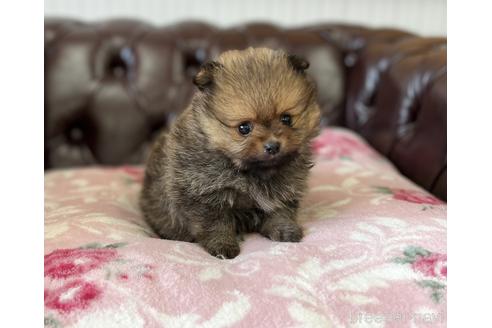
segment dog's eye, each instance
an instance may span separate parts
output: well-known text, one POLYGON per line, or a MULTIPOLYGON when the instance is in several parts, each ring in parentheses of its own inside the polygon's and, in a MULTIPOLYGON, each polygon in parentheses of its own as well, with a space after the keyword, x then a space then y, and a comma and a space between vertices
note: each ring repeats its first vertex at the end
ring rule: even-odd
POLYGON ((280 118, 281 121, 284 125, 291 126, 292 122, 292 119, 290 115, 288 114, 283 114, 280 118))
POLYGON ((243 135, 247 135, 251 132, 253 128, 251 123, 249 122, 242 122, 238 127, 238 131, 243 135))

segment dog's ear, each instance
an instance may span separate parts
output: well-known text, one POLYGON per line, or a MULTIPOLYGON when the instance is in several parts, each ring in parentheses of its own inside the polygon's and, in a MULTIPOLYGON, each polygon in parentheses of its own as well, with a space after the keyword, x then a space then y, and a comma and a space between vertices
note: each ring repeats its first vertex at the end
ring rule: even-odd
POLYGON ((213 84, 214 80, 214 76, 218 69, 222 68, 222 64, 214 61, 209 61, 203 64, 202 64, 199 71, 193 79, 193 83, 197 86, 200 91, 208 90, 213 84))
POLYGON ((292 55, 288 55, 287 58, 290 64, 295 71, 300 73, 304 73, 304 72, 309 66, 310 65, 308 61, 302 57, 299 57, 301 56, 290 54, 292 55))

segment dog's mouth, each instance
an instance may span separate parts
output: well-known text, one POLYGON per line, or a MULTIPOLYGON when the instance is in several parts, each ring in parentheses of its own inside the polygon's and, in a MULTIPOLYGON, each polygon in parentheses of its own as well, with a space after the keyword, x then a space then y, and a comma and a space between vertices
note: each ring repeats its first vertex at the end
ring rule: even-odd
POLYGON ((293 160, 297 156, 297 152, 290 152, 285 154, 276 156, 269 158, 254 158, 243 161, 242 165, 245 170, 267 170, 275 168, 279 168, 287 164, 293 160))

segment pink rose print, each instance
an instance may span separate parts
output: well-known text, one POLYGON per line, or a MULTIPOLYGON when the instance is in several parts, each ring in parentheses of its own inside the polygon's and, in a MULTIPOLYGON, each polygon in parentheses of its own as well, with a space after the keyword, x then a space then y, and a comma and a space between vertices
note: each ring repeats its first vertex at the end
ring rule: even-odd
POLYGON ((121 170, 128 175, 136 182, 142 183, 144 179, 144 171, 142 168, 138 167, 128 166, 126 165, 121 167, 121 170))
POLYGON ((392 188, 378 186, 374 188, 380 193, 389 194, 393 196, 393 199, 412 203, 428 205, 439 205, 444 204, 444 202, 433 196, 421 191, 404 189, 390 189, 392 188))
POLYGON ((317 155, 327 159, 350 157, 355 153, 370 154, 374 152, 372 150, 361 142, 351 137, 328 130, 324 130, 320 136, 313 140, 312 145, 313 152, 317 155))
POLYGON ((438 253, 434 253, 427 256, 420 256, 412 263, 412 267, 414 271, 420 272, 424 275, 429 277, 433 277, 443 279, 447 279, 447 255, 438 253))
POLYGON ((45 255, 45 288, 44 292, 45 308, 55 310, 59 313, 48 313, 45 317, 45 327, 63 327, 60 316, 79 310, 85 309, 104 295, 105 291, 102 286, 94 283, 90 279, 103 276, 105 280, 111 280, 115 283, 126 284, 133 278, 147 279, 154 280, 153 270, 156 268, 152 264, 140 263, 131 259, 122 258, 118 254, 117 249, 126 245, 125 242, 106 244, 101 244, 96 242, 85 245, 79 248, 71 249, 59 249, 45 255), (84 277, 87 272, 93 273, 90 278, 84 277), (107 265, 110 261, 112 265, 107 265))
POLYGON ((62 279, 79 276, 101 266, 111 260, 117 258, 117 253, 115 249, 111 248, 81 248, 79 249, 58 249, 45 256, 44 263, 45 271, 44 276, 56 279, 62 279))
POLYGON ((121 280, 125 281, 129 279, 128 274, 124 273, 122 273, 118 275, 118 278, 121 280))
POLYGON ((78 279, 70 282, 55 290, 45 290, 44 294, 45 302, 45 307, 60 311, 61 312, 70 312, 74 310, 84 309, 100 296, 102 292, 95 284, 78 279))
POLYGON ((439 303, 446 293, 447 267, 447 254, 433 253, 420 247, 410 246, 403 251, 404 257, 394 259, 394 262, 402 264, 410 264, 412 269, 416 272, 421 273, 422 278, 416 282, 418 285, 431 291, 431 298, 437 303, 439 303))
POLYGON ((399 200, 420 204, 436 205, 443 204, 443 202, 435 197, 418 191, 413 190, 395 189, 393 192, 393 198, 399 200))

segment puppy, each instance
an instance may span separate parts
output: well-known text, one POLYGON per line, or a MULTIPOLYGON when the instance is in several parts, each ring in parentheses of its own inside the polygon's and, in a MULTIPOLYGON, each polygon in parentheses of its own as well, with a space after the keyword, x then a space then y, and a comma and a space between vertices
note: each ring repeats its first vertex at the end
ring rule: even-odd
POLYGON ((237 236, 244 233, 257 232, 273 241, 290 242, 300 242, 304 232, 295 220, 300 201, 306 189, 308 173, 312 165, 310 142, 319 132, 320 111, 316 101, 315 85, 305 74, 308 62, 296 56, 265 48, 249 49, 242 51, 228 51, 219 56, 218 60, 204 64, 194 79, 194 84, 200 89, 194 96, 190 105, 177 119, 168 133, 161 134, 156 141, 148 159, 140 202, 145 219, 161 238, 193 242, 197 242, 212 255, 221 258, 235 258, 240 252, 237 236))

